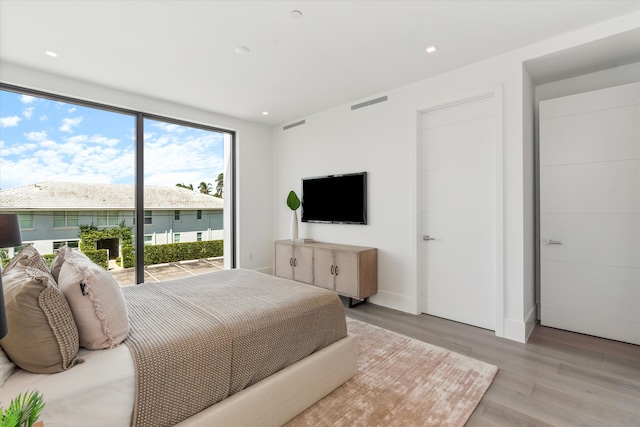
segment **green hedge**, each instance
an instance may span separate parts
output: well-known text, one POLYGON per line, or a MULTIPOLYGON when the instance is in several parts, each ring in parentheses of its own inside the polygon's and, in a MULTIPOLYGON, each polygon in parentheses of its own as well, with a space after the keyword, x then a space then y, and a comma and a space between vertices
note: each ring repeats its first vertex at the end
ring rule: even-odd
MULTIPOLYGON (((185 260, 190 260, 223 256, 223 240, 210 241, 190 242, 157 245, 148 245, 144 247, 144 264, 149 265, 172 262, 177 262, 185 260)), ((85 248, 82 252, 96 264, 106 269, 108 268, 108 257, 106 248, 98 250, 85 248)), ((134 246, 130 244, 124 244, 122 247, 122 252, 121 256, 124 257, 124 268, 128 268, 135 267, 135 259, 134 246)), ((49 266, 55 257, 55 254, 44 254, 43 257, 49 266)), ((11 259, 2 259, 2 266, 4 269, 11 259)), ((119 256, 117 260, 119 266, 121 261, 119 256)))
POLYGON ((92 250, 86 249, 81 251, 92 261, 99 266, 103 267, 106 270, 108 267, 108 253, 107 249, 101 249, 97 250, 93 249, 92 250))
POLYGON ((121 266, 122 258, 124 258, 124 268, 130 268, 135 267, 135 250, 133 245, 129 244, 122 245, 122 251, 121 256, 117 258, 117 264, 121 266))
POLYGON ((211 241, 189 242, 158 245, 148 245, 144 247, 144 265, 150 265, 163 263, 223 256, 223 240, 211 241))

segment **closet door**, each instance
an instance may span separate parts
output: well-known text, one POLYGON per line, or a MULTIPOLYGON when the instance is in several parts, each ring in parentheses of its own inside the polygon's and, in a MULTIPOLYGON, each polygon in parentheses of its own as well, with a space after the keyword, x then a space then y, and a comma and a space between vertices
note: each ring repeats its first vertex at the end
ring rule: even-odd
POLYGON ((640 345, 640 83, 634 83, 540 102, 540 218, 541 324, 640 345))

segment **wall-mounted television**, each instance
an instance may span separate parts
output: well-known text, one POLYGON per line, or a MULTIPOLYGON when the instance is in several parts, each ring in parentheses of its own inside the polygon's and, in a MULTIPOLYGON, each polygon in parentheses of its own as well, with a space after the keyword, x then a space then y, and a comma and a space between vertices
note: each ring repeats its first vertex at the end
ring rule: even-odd
POLYGON ((302 222, 358 224, 367 224, 367 172, 302 178, 302 222))

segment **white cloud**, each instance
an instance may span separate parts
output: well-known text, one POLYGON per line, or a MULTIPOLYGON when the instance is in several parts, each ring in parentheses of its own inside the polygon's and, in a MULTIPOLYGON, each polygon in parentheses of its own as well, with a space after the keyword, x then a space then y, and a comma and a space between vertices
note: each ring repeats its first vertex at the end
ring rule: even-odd
POLYGON ((215 147, 222 142, 222 134, 208 132, 203 135, 185 138, 174 135, 163 135, 154 140, 145 141, 145 182, 156 185, 175 185, 178 181, 187 184, 191 183, 195 186, 203 181, 213 183, 218 174, 223 171, 224 162, 222 157, 215 154, 219 151, 215 147))
POLYGON ((17 126, 21 119, 19 116, 10 116, 6 117, 0 118, 0 127, 4 128, 17 126))
POLYGON ((19 97, 21 101, 22 102, 26 104, 30 104, 35 101, 36 97, 27 95, 23 95, 19 97))
POLYGON ((62 124, 59 129, 60 131, 64 132, 73 133, 73 132, 72 128, 76 127, 82 122, 83 118, 82 117, 79 117, 75 118, 63 118, 62 120, 62 124))
POLYGON ((33 113, 33 110, 36 108, 34 107, 27 107, 23 112, 23 116, 28 119, 30 119, 33 113))
POLYGON ((153 126, 159 128, 164 131, 167 132, 180 134, 186 131, 185 127, 179 125, 166 123, 154 123, 153 126))
POLYGON ((86 135, 82 134, 83 135, 75 135, 65 139, 66 142, 73 143, 80 143, 85 142, 90 138, 86 135))
POLYGON ((45 131, 35 132, 37 131, 33 131, 31 132, 22 134, 29 140, 32 141, 43 141, 47 136, 47 132, 45 131))
POLYGON ((76 108, 74 107, 70 108, 67 110, 68 113, 72 113, 76 111, 76 108))
POLYGON ((115 146, 119 144, 119 140, 118 139, 105 137, 101 135, 93 135, 90 139, 89 137, 89 142, 90 142, 111 147, 115 146))
POLYGON ((48 119, 49 118, 45 115, 43 115, 39 117, 40 122, 41 121, 44 121, 48 119))
POLYGON ((7 145, 5 142, 0 140, 0 158, 7 158, 11 156, 19 155, 24 153, 29 152, 37 148, 37 145, 29 143, 11 146, 7 145))

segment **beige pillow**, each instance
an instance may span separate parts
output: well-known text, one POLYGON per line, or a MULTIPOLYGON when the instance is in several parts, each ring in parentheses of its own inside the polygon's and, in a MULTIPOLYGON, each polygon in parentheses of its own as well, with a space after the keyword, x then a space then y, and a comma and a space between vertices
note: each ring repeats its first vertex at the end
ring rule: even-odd
POLYGON ((64 256, 64 261, 60 270, 59 285, 69 304, 78 329, 80 346, 90 349, 98 349, 113 348, 119 344, 127 337, 129 330, 129 325, 125 302, 121 289, 113 277, 105 270, 75 250, 69 250, 64 256))
POLYGON ((58 249, 58 252, 51 264, 50 271, 56 283, 59 279, 60 270, 66 256, 72 249, 65 245, 58 249))
MULTIPOLYGON (((21 272, 27 267, 33 267, 49 274, 49 269, 44 259, 32 244, 28 244, 18 253, 2 271, 3 275, 9 273, 12 269, 17 267, 21 272)), ((53 284, 57 286, 56 283, 53 284)))
POLYGON ((13 259, 3 272, 2 276, 8 326, 8 333, 0 342, 0 344, 7 355, 16 365, 28 371, 36 373, 53 373, 67 370, 79 362, 77 355, 79 347, 78 342, 78 331, 66 299, 57 287, 42 258, 32 246, 27 246, 13 259))

